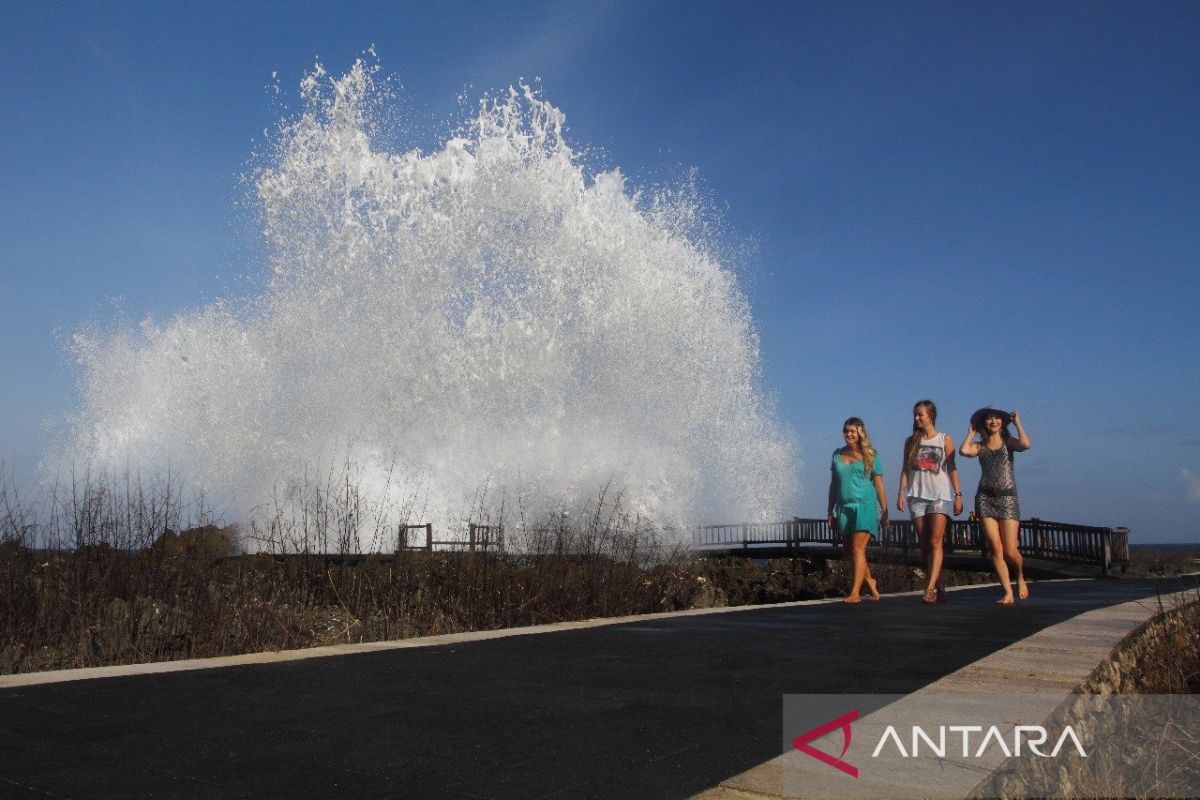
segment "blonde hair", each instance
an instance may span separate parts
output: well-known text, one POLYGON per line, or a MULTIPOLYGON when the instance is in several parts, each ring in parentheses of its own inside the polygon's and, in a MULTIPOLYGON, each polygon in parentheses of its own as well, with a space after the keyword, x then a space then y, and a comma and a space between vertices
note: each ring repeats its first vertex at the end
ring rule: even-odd
POLYGON ((862 455, 864 470, 867 479, 872 476, 877 456, 877 452, 871 443, 865 424, 861 418, 855 417, 850 417, 843 423, 843 428, 849 425, 857 428, 859 435, 859 445, 862 455))
MULTIPOLYGON (((922 429, 914 422, 912 435, 905 441, 905 462, 906 468, 912 468, 919 447, 920 439, 919 434, 922 429)), ((937 415, 937 407, 933 401, 926 399, 917 402, 913 408, 914 415, 918 409, 925 409, 933 423, 936 423, 937 415)))

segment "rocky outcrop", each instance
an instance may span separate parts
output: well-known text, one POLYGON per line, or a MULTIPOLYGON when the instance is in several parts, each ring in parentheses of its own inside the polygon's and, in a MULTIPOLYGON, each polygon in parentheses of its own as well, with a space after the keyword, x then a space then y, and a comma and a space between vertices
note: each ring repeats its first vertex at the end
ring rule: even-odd
POLYGON ((213 525, 200 526, 177 533, 168 528, 148 549, 150 556, 181 556, 204 561, 210 561, 235 555, 241 552, 236 526, 220 527, 213 525))

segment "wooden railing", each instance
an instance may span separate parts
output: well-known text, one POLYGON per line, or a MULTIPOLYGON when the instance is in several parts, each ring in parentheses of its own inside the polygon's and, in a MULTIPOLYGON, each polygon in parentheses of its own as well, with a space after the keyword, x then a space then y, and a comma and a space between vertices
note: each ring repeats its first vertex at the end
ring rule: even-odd
MULTIPOLYGON (((1125 528, 1106 528, 1045 521, 1035 518, 1020 522, 1018 543, 1023 555, 1059 562, 1099 565, 1105 575, 1113 563, 1129 561, 1129 531, 1125 528)), ((693 531, 692 544, 702 552, 706 549, 740 550, 748 555, 755 547, 774 545, 794 549, 804 545, 841 546, 840 537, 830 528, 825 518, 796 518, 787 521, 700 526, 693 531)), ((446 549, 476 551, 504 551, 504 526, 469 524, 467 539, 435 539, 432 523, 413 525, 399 525, 396 551, 446 549)), ((974 550, 986 555, 985 539, 977 522, 951 519, 943 543, 946 552, 974 550)), ((911 520, 891 521, 873 545, 908 552, 918 549, 917 537, 911 520)))
POLYGON ((397 544, 396 551, 422 550, 431 551, 436 548, 451 549, 465 549, 471 552, 493 550, 504 551, 504 529, 502 525, 493 526, 470 523, 468 527, 468 539, 449 539, 437 540, 433 538, 433 527, 431 523, 423 524, 402 524, 398 526, 397 544), (411 543, 414 531, 418 532, 416 545, 411 543))
MULTIPOLYGON (((1095 564, 1106 574, 1114 562, 1128 561, 1129 555, 1129 531, 1125 528, 1109 528, 1050 522, 1034 518, 1020 522, 1018 546, 1025 556, 1067 563, 1095 564)), ((774 545, 796 548, 804 544, 841 545, 840 537, 830 528, 826 519, 794 519, 780 522, 701 526, 694 531, 692 542, 698 549, 721 547, 725 549, 740 548, 748 552, 757 546, 774 545)), ((951 520, 943 544, 946 551, 967 550, 985 551, 986 541, 977 522, 951 520)), ((892 521, 873 544, 906 551, 918 549, 917 537, 911 520, 892 521)))
POLYGON ((396 552, 411 550, 432 550, 435 543, 433 539, 432 524, 399 524, 396 552), (424 532, 423 544, 410 544, 412 533, 417 531, 424 532))

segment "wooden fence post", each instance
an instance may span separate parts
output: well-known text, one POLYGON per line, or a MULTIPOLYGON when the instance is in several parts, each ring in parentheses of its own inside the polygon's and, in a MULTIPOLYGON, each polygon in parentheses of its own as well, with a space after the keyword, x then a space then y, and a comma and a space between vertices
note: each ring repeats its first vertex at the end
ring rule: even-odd
POLYGON ((424 543, 420 547, 428 551, 432 551, 433 546, 432 523, 427 523, 415 525, 401 522, 398 526, 396 552, 406 551, 410 549, 417 549, 417 546, 410 544, 411 536, 411 530, 419 528, 425 529, 424 543))
POLYGON ((1127 562, 1130 558, 1128 542, 1129 538, 1129 532, 1128 528, 1122 527, 1116 527, 1112 529, 1112 558, 1114 562, 1127 562))
MULTIPOLYGON (((974 512, 970 512, 967 523, 970 527, 971 534, 976 537, 974 542, 979 547, 981 564, 987 565, 990 562, 988 545, 982 529, 982 521, 975 516, 974 512)), ((1018 544, 1019 542, 1019 527, 1018 529, 1018 544)))

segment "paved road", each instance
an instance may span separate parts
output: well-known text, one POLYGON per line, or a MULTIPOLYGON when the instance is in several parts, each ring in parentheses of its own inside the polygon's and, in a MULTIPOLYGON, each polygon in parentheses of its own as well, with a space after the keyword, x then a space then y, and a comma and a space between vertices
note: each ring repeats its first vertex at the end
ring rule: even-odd
POLYGON ((0 689, 0 798, 36 797, 103 798, 413 797, 418 798, 676 798, 689 796, 779 754, 783 693, 907 693, 1039 630, 1089 610, 1156 594, 1154 583, 1142 581, 1086 581, 1034 584, 1034 598, 1012 609, 994 606, 995 587, 954 592, 946 604, 930 607, 910 595, 862 605, 819 604, 664 619, 475 642, 269 664, 0 689))

